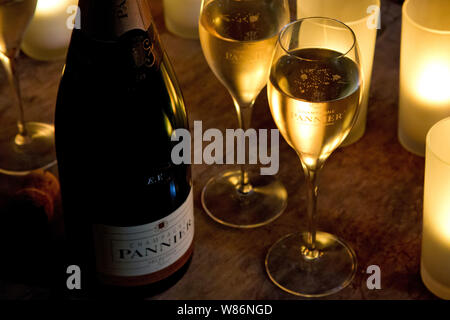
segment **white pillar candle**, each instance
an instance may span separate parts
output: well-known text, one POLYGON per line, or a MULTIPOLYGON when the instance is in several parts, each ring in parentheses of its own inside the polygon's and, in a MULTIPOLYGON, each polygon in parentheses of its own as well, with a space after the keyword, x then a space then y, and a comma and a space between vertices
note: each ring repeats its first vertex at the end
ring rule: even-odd
POLYGON ((39 0, 36 9, 35 14, 25 34, 22 46, 22 50, 31 57, 38 60, 56 60, 65 58, 70 40, 78 2, 77 0, 39 0))
POLYGON ((421 264, 421 273, 423 281, 429 290, 439 297, 446 299, 450 299, 450 117, 440 121, 431 128, 426 139, 426 156, 424 198, 423 227, 421 264))
MULTIPOLYGON (((297 14, 298 18, 302 18, 314 16, 322 16, 336 19, 345 23, 355 32, 361 55, 360 59, 364 78, 364 87, 360 111, 356 122, 349 135, 342 145, 348 145, 357 141, 365 134, 369 95, 377 31, 380 24, 380 0, 297 0, 297 14)), ((339 41, 339 39, 334 40, 339 41)))
POLYGON ((450 116, 450 87, 449 83, 450 73, 450 0, 407 0, 403 5, 401 52, 399 108, 399 139, 404 148, 417 155, 424 156, 425 152, 425 138, 428 131, 435 123, 444 118, 450 116))
POLYGON ((164 11, 165 23, 168 30, 174 34, 184 38, 193 39, 198 39, 198 24, 199 16, 200 12, 201 0, 164 0, 164 11))

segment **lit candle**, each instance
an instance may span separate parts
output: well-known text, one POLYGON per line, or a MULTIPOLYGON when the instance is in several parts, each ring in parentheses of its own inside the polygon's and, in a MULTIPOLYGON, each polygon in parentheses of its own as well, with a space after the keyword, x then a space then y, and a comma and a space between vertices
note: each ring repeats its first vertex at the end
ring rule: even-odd
POLYGON ((438 121, 450 115, 450 20, 449 16, 450 4, 449 0, 407 0, 403 7, 403 16, 401 54, 399 112, 399 140, 406 149, 418 155, 425 156, 425 137, 430 128, 438 121))
POLYGON ((421 268, 421 273, 423 281, 429 290, 439 297, 446 299, 450 299, 450 142, 450 117, 440 121, 431 128, 426 139, 426 161, 424 195, 423 230, 422 245, 421 268))
POLYGON ((198 32, 198 23, 200 10, 201 0, 164 0, 164 11, 165 23, 168 30, 174 34, 184 38, 192 39, 196 39, 199 37, 198 32))
POLYGON ((56 60, 65 58, 70 40, 78 2, 77 0, 39 0, 36 9, 35 14, 26 32, 22 46, 22 50, 31 57, 38 60, 56 60))
MULTIPOLYGON (((359 114, 356 122, 349 135, 342 145, 343 146, 351 144, 357 141, 363 136, 365 131, 368 107, 370 87, 376 40, 376 36, 380 21, 380 0, 348 0, 344 1, 338 0, 297 0, 297 4, 298 18, 302 18, 314 16, 322 16, 336 19, 345 23, 354 31, 361 54, 360 58, 364 77, 364 89, 359 114)), ((335 38, 335 42, 343 39, 335 38)))

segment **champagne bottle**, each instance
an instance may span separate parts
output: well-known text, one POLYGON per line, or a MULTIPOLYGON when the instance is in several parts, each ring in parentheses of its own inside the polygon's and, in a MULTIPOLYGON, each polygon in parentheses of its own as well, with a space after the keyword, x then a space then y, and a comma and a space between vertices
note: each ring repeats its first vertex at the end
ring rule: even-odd
POLYGON ((192 256, 194 228, 192 183, 189 164, 175 165, 171 159, 171 151, 175 143, 170 140, 175 129, 188 127, 183 98, 167 56, 163 50, 151 16, 148 2, 144 0, 80 0, 81 28, 73 30, 65 68, 58 92, 55 120, 56 145, 68 247, 67 265, 75 264, 81 268, 82 289, 108 288, 100 292, 134 292, 153 293, 168 287, 179 279, 186 270, 192 256))

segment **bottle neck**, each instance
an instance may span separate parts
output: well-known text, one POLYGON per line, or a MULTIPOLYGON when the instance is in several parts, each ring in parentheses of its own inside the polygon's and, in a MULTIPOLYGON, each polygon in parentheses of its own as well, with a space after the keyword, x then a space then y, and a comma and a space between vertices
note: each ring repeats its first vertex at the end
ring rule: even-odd
POLYGON ((144 31, 148 30, 152 22, 150 7, 147 0, 79 0, 79 5, 81 16, 81 31, 91 37, 100 40, 109 41, 113 41, 117 39, 126 32, 135 29, 139 29, 144 31))

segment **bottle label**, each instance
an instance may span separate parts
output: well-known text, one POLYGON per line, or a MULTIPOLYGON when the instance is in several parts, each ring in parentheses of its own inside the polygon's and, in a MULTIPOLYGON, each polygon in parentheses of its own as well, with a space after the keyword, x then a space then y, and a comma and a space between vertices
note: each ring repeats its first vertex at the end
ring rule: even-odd
MULTIPOLYGON (((94 228, 94 236, 97 270, 100 274, 113 277, 132 277, 147 276, 156 273, 161 273, 167 276, 167 272, 160 272, 181 260, 187 260, 186 253, 191 249, 194 233, 193 204, 193 193, 192 188, 189 195, 183 204, 171 214, 160 220, 145 225, 129 227, 119 227, 96 224, 94 228)), ((162 279, 147 278, 143 282, 151 283, 162 279)), ((118 282, 110 279, 104 281, 105 277, 101 277, 103 282, 118 282)), ((127 285, 123 283, 114 283, 112 284, 127 285)))

